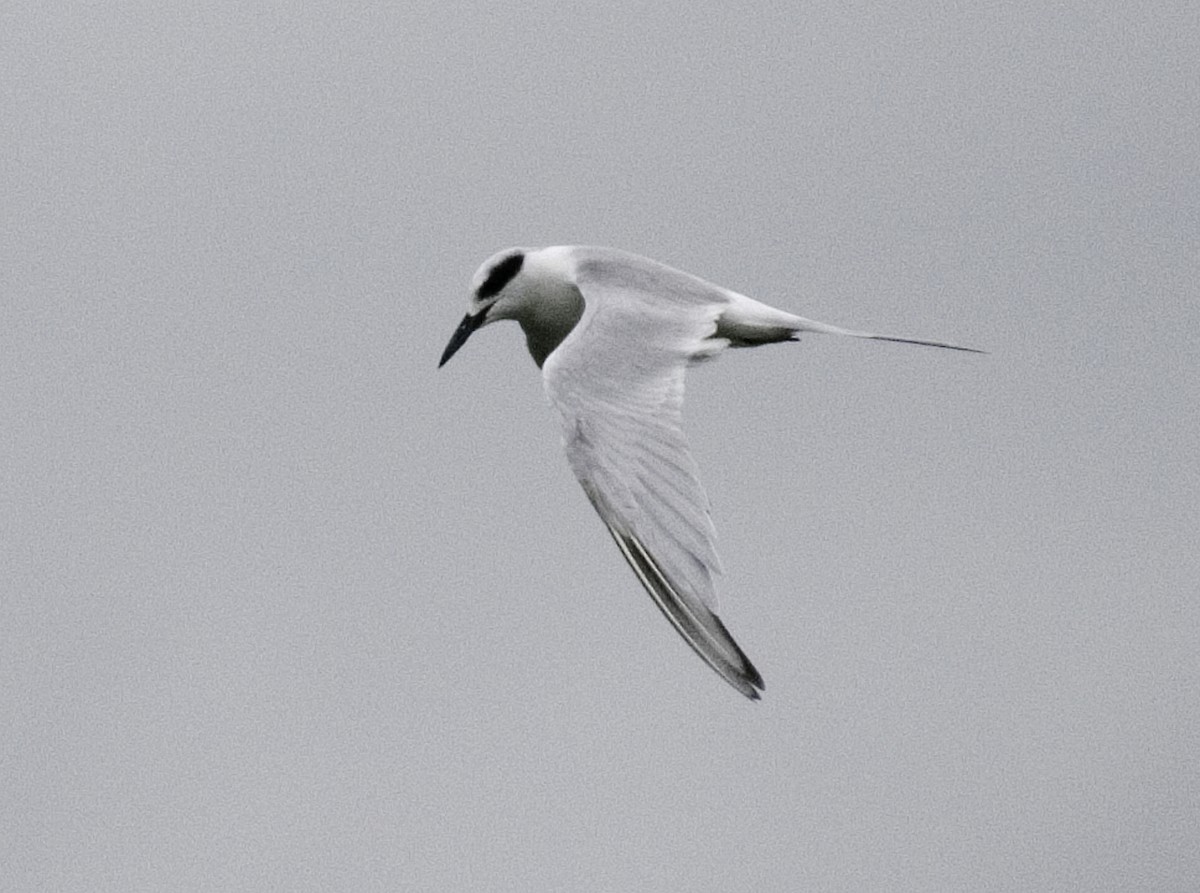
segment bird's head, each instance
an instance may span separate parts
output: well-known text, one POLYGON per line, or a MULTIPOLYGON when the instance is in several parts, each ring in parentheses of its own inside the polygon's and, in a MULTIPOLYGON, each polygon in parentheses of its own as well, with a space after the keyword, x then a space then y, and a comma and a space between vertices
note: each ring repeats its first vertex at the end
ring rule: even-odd
POLYGON ((469 310, 455 331, 446 347, 439 363, 439 367, 445 364, 462 346, 474 331, 487 324, 498 320, 516 318, 524 292, 521 274, 528 249, 512 248, 497 253, 482 264, 474 275, 469 310))
POLYGON ((473 279, 469 309, 444 350, 439 366, 444 365, 462 346, 475 330, 498 320, 517 320, 525 331, 529 348, 539 366, 578 321, 583 309, 582 297, 576 285, 573 249, 567 245, 542 249, 512 248, 497 253, 480 266, 473 279))

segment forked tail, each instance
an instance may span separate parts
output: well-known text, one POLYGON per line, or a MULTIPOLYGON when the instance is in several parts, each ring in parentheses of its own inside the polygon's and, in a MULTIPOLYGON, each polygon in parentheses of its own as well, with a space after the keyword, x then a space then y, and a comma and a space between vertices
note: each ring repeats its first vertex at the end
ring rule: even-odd
POLYGON ((987 351, 937 341, 856 331, 797 316, 735 293, 728 293, 730 301, 717 321, 716 337, 726 339, 731 347, 747 347, 782 341, 796 340, 801 333, 808 332, 911 344, 982 354, 987 351))
POLYGON ((987 351, 938 341, 855 331, 799 317, 793 317, 797 324, 793 329, 793 333, 809 332, 838 335, 858 338, 910 344, 982 354, 986 355, 987 351))

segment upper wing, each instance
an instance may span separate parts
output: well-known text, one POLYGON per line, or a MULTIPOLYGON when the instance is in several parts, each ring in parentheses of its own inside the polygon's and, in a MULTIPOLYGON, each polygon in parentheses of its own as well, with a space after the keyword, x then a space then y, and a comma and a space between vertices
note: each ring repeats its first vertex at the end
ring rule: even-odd
POLYGON ((575 278, 585 301, 584 313, 571 333, 547 359, 543 369, 546 392, 563 419, 565 447, 569 464, 624 555, 651 597, 692 648, 730 684, 754 700, 764 681, 715 614, 716 594, 713 577, 720 569, 708 503, 681 428, 685 370, 689 361, 718 352, 727 342, 713 339, 718 318, 727 303, 724 293, 702 281, 646 260, 584 254, 579 259, 575 278))

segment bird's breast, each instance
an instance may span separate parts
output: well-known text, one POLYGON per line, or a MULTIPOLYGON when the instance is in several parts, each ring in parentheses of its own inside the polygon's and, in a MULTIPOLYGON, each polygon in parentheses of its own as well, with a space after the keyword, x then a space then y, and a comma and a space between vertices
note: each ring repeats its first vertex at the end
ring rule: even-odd
POLYGON ((570 333, 581 317, 584 309, 584 301, 578 289, 571 285, 542 291, 537 302, 528 307, 520 316, 519 321, 525 334, 528 348, 538 366, 542 366, 546 358, 570 333))

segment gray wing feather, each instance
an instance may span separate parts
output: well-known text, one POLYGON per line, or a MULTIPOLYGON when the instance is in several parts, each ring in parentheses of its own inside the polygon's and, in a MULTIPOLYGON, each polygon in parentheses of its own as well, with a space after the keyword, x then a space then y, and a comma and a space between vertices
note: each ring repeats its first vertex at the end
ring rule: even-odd
POLYGON ((627 259, 612 265, 585 255, 577 267, 577 283, 585 302, 584 313, 572 332, 547 359, 543 369, 547 395, 562 416, 568 463, 633 570, 661 610, 693 649, 732 685, 748 697, 757 698, 763 680, 716 615, 715 574, 721 572, 707 499, 681 428, 685 370, 690 360, 717 352, 725 345, 713 339, 719 315, 727 304, 723 291, 668 268, 631 266, 627 259))

